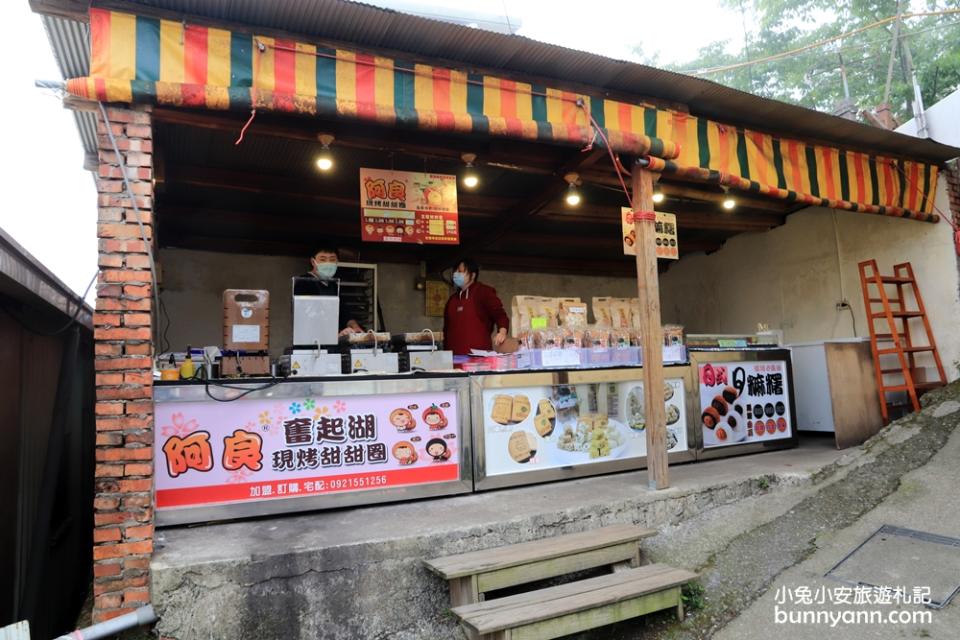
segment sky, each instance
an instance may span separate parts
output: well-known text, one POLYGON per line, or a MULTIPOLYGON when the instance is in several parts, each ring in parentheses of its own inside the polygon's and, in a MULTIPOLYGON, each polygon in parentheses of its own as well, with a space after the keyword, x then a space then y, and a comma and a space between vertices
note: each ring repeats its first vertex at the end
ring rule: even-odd
MULTIPOLYGON (((4 68, 5 97, 0 103, 0 138, 5 152, 0 155, 0 178, 4 199, 0 212, 0 227, 79 295, 97 270, 96 193, 92 174, 83 169, 83 149, 72 115, 52 92, 34 88, 35 79, 61 80, 40 16, 31 12, 27 0, 0 2, 0 24, 4 24, 6 51, 15 53, 15 61, 4 68)), ((625 60, 650 60, 656 54, 661 64, 692 59, 701 45, 728 36, 738 47, 744 35, 740 14, 720 9, 718 2, 705 0, 674 2, 595 0, 576 4, 578 11, 559 10, 561 3, 538 0, 475 0, 470 4, 475 10, 499 17, 505 14, 521 22, 520 35, 555 44, 625 60), (641 55, 633 50, 642 47, 641 55)), ((445 9, 462 6, 462 0, 424 0, 417 3, 422 11, 442 16, 445 9)), ((390 7, 398 4, 387 0, 373 3, 390 7)), ((91 291, 86 300, 93 301, 96 292, 91 291)))

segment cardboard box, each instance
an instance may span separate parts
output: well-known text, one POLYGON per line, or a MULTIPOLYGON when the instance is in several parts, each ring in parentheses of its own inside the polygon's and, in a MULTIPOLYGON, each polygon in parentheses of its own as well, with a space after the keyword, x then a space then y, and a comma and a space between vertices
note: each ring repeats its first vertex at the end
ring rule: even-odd
POLYGON ((271 372, 270 367, 270 357, 267 355, 225 355, 221 357, 220 366, 220 377, 228 377, 240 375, 245 376, 269 376, 271 372))
POLYGON ((224 321, 223 326, 223 346, 225 350, 263 351, 269 350, 269 292, 265 290, 248 290, 228 289, 223 292, 224 321))

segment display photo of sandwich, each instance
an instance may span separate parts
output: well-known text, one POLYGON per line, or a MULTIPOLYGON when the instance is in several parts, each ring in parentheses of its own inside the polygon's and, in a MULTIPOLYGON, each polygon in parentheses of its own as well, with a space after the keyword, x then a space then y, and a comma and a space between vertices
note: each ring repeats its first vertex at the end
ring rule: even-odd
POLYGON ((537 408, 537 412, 534 419, 534 425, 538 433, 541 437, 545 438, 551 435, 555 429, 557 418, 556 411, 549 399, 543 398, 538 403, 537 408))
POLYGON ((530 416, 531 410, 531 403, 529 398, 525 395, 520 394, 515 396, 505 395, 498 395, 494 397, 493 405, 491 410, 490 417, 493 422, 504 426, 518 424, 524 421, 530 416))
POLYGON ((516 462, 522 464, 528 463, 537 453, 538 446, 536 437, 531 432, 520 430, 512 433, 509 438, 508 443, 508 452, 511 458, 516 462))

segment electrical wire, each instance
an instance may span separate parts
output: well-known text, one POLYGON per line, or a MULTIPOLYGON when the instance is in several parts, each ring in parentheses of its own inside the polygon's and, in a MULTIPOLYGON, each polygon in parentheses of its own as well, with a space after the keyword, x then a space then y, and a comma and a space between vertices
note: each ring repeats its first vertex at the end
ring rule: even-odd
POLYGON ((850 304, 846 304, 846 308, 850 314, 852 322, 854 337, 858 337, 858 332, 857 328, 855 315, 850 304))
POLYGON ((631 210, 634 209, 631 195, 625 184, 621 171, 623 167, 619 160, 614 153, 608 139, 603 130, 597 123, 590 112, 586 107, 585 103, 582 99, 578 99, 576 104, 585 114, 588 117, 595 134, 600 136, 607 150, 612 162, 618 178, 631 210))
MULTIPOLYGON (((39 330, 30 322, 21 317, 19 313, 6 305, 0 305, 12 318, 26 330, 36 335, 51 337, 59 335, 71 327, 77 320, 84 307, 84 301, 99 274, 99 269, 93 276, 78 302, 76 310, 65 325, 56 330, 50 332, 39 330)), ((69 299, 66 307, 69 308, 69 299)))
POLYGON ((271 377, 271 381, 258 387, 250 388, 239 387, 223 383, 213 383, 208 380, 204 383, 205 394, 211 399, 215 401, 224 403, 236 401, 258 391, 262 391, 273 387, 285 381, 285 377, 279 378, 271 377), (222 398, 214 396, 210 390, 211 386, 227 389, 242 390, 243 392, 231 398, 222 398))
POLYGON ((234 142, 235 146, 240 145, 243 141, 247 130, 252 123, 255 117, 257 112, 256 108, 251 110, 251 114, 249 118, 243 126, 239 134, 238 139, 234 142))
POLYGON ((898 19, 904 19, 916 17, 926 17, 956 14, 960 13, 960 9, 949 9, 940 11, 926 12, 906 13, 888 17, 856 29, 791 50, 744 62, 698 70, 680 71, 689 75, 698 76, 713 74, 745 67, 760 63, 789 57, 808 50, 818 48, 839 40, 882 26, 898 19))
POLYGON ((110 143, 117 159, 126 193, 130 200, 131 204, 148 259, 151 277, 152 290, 158 315, 161 307, 156 275, 156 265, 151 242, 147 238, 140 211, 137 202, 137 196, 133 193, 125 163, 118 147, 106 109, 101 100, 98 105, 110 143))
MULTIPOLYGON (((832 53, 839 53, 853 51, 860 51, 873 47, 881 47, 885 49, 877 53, 863 56, 851 61, 845 59, 845 66, 849 69, 873 62, 879 58, 887 58, 889 54, 889 44, 887 36, 857 44, 844 46, 832 51, 832 53)), ((835 72, 839 67, 836 63, 825 63, 807 71, 807 77, 812 79, 825 73, 835 72)), ((960 24, 960 20, 949 22, 921 29, 911 31, 906 37, 911 37, 934 30, 954 27, 960 24)), ((797 56, 806 55, 821 55, 812 51, 805 51, 797 54, 797 56)))

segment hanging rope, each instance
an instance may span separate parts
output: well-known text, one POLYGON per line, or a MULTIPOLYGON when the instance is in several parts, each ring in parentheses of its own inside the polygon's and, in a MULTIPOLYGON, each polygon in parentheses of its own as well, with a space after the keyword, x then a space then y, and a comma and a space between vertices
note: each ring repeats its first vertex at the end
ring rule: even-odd
POLYGON ((585 105, 585 101, 581 98, 578 98, 576 104, 585 114, 589 120, 596 135, 600 136, 607 150, 631 210, 634 209, 632 198, 623 178, 623 173, 628 173, 614 153, 608 139, 603 130, 597 123, 585 105))
POLYGON ((245 134, 247 130, 252 123, 255 117, 257 112, 256 108, 251 109, 251 115, 241 130, 238 138, 235 142, 235 147, 243 142, 245 134))

